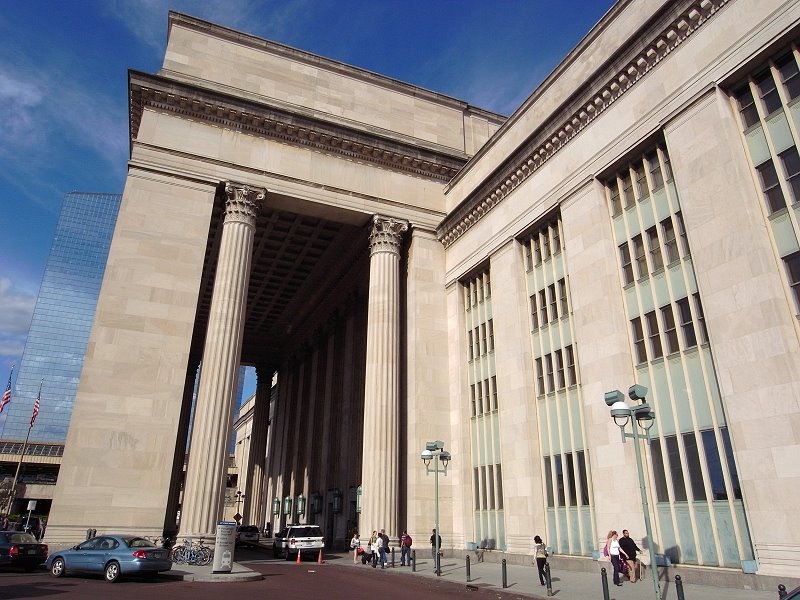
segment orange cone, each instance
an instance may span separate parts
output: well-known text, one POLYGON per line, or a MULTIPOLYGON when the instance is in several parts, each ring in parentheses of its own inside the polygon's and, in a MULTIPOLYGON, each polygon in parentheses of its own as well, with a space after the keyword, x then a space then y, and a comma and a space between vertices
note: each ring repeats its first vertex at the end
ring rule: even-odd
POLYGON ((323 553, 322 549, 320 549, 318 557, 318 564, 323 564, 323 553))
POLYGON ((301 554, 302 554, 300 550, 298 550, 296 560, 296 564, 301 564, 301 554))

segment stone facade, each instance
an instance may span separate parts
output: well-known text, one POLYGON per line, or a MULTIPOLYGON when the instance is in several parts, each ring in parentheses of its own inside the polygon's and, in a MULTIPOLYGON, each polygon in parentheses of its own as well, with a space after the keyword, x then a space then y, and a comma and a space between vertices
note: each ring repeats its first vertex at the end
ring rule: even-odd
POLYGON ((640 544, 681 564, 791 578, 800 570, 798 503, 787 492, 798 479, 798 310, 793 267, 799 220, 792 205, 800 110, 796 99, 800 5, 782 0, 619 1, 508 120, 448 97, 178 14, 171 14, 168 49, 159 74, 130 73, 132 160, 48 527, 51 540, 73 537, 89 527, 157 534, 166 529, 207 536, 223 513, 225 433, 230 424, 231 384, 240 363, 257 365, 267 383, 277 371, 275 395, 256 409, 270 420, 258 443, 267 454, 248 452, 248 519, 275 528, 296 520, 321 524, 329 543, 343 545, 353 529, 408 530, 422 547, 432 527, 434 486, 418 457, 428 441, 442 440, 453 458, 439 485, 440 524, 446 549, 479 546, 518 557, 530 554, 537 533, 560 553, 590 561, 610 529, 628 528, 640 544), (655 416, 650 443, 641 444, 655 538, 646 540, 633 443, 623 443, 602 396, 635 383, 646 384, 655 416), (225 209, 228 189, 255 190, 261 205, 232 251, 225 209), (209 444, 208 457, 190 449, 179 525, 175 521, 192 383, 201 360, 203 365, 191 444, 209 444))

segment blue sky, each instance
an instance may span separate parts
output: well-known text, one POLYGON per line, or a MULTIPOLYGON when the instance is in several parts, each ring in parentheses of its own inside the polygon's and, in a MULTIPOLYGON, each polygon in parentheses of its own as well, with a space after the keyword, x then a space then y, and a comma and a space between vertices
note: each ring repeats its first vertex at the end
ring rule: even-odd
POLYGON ((610 8, 614 0, 23 0, 0 0, 0 267, 0 387, 4 387, 11 363, 19 363, 64 193, 75 191, 122 193, 128 156, 127 69, 154 73, 160 68, 166 42, 168 10, 181 12, 437 91, 503 114, 510 114, 610 8))

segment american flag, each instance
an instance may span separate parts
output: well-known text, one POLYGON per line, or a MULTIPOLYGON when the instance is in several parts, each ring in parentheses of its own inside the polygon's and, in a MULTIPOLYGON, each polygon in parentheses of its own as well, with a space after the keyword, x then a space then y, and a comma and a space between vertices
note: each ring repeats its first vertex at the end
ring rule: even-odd
POLYGON ((33 406, 32 414, 30 423, 30 427, 32 428, 37 417, 39 413, 40 405, 40 398, 43 381, 42 379, 37 397, 33 406))
POLYGON ((12 366, 7 385, 0 401, 0 412, 1 414, 4 408, 11 400, 11 384, 14 367, 14 364, 12 366))

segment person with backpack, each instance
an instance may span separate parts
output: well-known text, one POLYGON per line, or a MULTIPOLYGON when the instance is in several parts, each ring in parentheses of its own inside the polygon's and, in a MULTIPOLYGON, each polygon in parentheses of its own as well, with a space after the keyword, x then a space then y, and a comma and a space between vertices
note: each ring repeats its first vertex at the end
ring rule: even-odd
POLYGON ((401 566, 411 566, 411 548, 413 540, 409 534, 404 530, 400 537, 401 553, 401 566))

